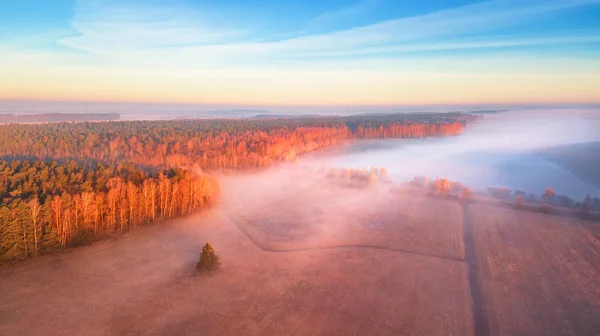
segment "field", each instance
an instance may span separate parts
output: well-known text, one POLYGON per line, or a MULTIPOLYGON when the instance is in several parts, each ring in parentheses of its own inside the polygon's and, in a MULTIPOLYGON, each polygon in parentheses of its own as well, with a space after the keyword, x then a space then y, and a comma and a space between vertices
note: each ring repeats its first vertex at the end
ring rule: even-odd
MULTIPOLYGON (((242 335, 472 335, 472 323, 465 263, 455 259, 461 255, 460 238, 460 209, 452 203, 434 203, 432 214, 424 200, 399 206, 404 201, 383 189, 343 191, 336 187, 320 192, 307 193, 312 184, 297 178, 267 186, 259 179, 240 177, 224 182, 224 201, 217 209, 161 227, 151 227, 120 239, 33 260, 17 268, 0 272, 0 335, 55 335, 76 334, 83 330, 89 335, 242 335), (331 206, 354 205, 331 231, 322 231, 323 222, 301 219, 323 201, 323 197, 336 197, 331 206), (197 276, 194 269, 202 244, 209 240, 223 261, 222 269, 213 276, 197 276), (265 224, 256 218, 242 225, 231 220, 252 214, 255 205, 282 202, 269 210, 272 218, 284 218, 294 230, 280 229, 271 223, 265 224), (284 204, 295 197, 295 189, 302 207, 291 213, 293 207, 284 204), (433 219, 437 211, 448 211, 450 222, 433 219), (388 204, 382 216, 375 216, 375 206, 388 204), (252 184, 241 185, 244 181, 264 186, 258 195, 252 184), (256 235, 247 237, 238 225, 256 235), (393 218, 398 218, 398 228, 392 230, 393 218), (305 245, 314 237, 318 244, 305 245), (373 204, 364 203, 368 197, 373 204), (347 229, 348 235, 340 234, 347 229)), ((323 220, 341 208, 323 208, 323 220)))
POLYGON ((0 335, 66 335, 86 330, 86 335, 485 335, 598 335, 600 328, 600 229, 592 222, 474 204, 462 207, 456 201, 417 197, 393 192, 387 183, 377 183, 360 188, 348 188, 297 168, 292 171, 219 176, 223 189, 223 201, 210 211, 160 226, 146 228, 114 240, 39 258, 0 272, 0 335), (222 269, 213 275, 199 275, 194 271, 200 249, 209 240, 222 260, 222 269))
POLYGON ((359 190, 354 190, 320 182, 321 188, 309 188, 285 197, 266 201, 258 206, 240 212, 235 215, 234 220, 248 236, 262 248, 276 251, 337 248, 335 247, 368 247, 401 251, 462 261, 463 255, 461 223, 462 219, 460 206, 454 202, 391 194, 386 186, 375 186, 359 190))
POLYGON ((474 222, 478 261, 481 274, 486 312, 493 335, 600 335, 600 245, 593 239, 598 233, 598 226, 588 222, 502 208, 483 206, 471 206, 472 218, 474 222))

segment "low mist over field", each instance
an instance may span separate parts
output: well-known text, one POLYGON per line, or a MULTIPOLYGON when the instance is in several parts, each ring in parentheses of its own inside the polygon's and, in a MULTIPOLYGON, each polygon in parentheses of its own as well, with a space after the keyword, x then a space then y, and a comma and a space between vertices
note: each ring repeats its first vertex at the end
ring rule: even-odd
POLYGON ((460 209, 457 204, 433 201, 438 210, 426 213, 427 202, 419 198, 405 198, 392 194, 386 184, 377 184, 367 189, 348 188, 331 183, 322 175, 293 167, 275 168, 253 175, 221 176, 223 199, 215 208, 202 214, 170 222, 164 227, 147 228, 113 241, 106 241, 59 255, 42 257, 18 268, 1 271, 0 276, 0 298, 0 334, 63 335, 85 330, 87 335, 182 335, 199 334, 222 335, 263 335, 268 334, 325 335, 333 333, 406 333, 428 335, 443 330, 453 334, 470 334, 470 313, 460 238, 460 209), (224 264, 215 275, 202 276, 195 274, 194 269, 202 243, 210 241, 224 264), (411 322, 430 315, 440 316, 426 325, 411 322), (422 300, 420 293, 436 287, 422 300), (436 275, 441 271, 447 278, 443 281, 436 275), (54 307, 49 314, 46 307, 54 307))
POLYGON ((375 180, 366 172, 330 172, 291 163, 259 172, 217 175, 222 193, 220 201, 208 211, 156 227, 145 228, 122 237, 54 255, 45 256, 0 273, 0 334, 63 335, 85 330, 87 335, 240 335, 290 334, 297 335, 361 334, 392 335, 430 335, 435 334, 480 335, 473 325, 496 334, 519 334, 534 330, 558 330, 566 334, 576 331, 583 335, 599 325, 593 302, 599 299, 593 279, 598 277, 596 248, 584 221, 528 213, 526 224, 514 210, 478 207, 473 212, 453 200, 429 198, 416 192, 400 193, 379 169, 375 180), (525 256, 534 252, 511 253, 517 239, 524 250, 537 244, 555 255, 573 254, 574 260, 555 273, 548 271, 552 256, 534 254, 541 262, 534 262, 525 256), (201 247, 208 240, 221 258, 222 268, 212 275, 195 274, 194 268, 201 247), (490 268, 495 276, 474 276, 471 269, 477 263, 490 268), (547 303, 545 319, 534 316, 538 301, 547 303), (518 238, 517 225, 529 226, 526 237, 518 238), (548 293, 572 297, 568 305, 548 293), (562 280, 558 286, 550 282, 557 277, 562 280), (519 310, 514 308, 515 299, 522 303, 519 310), (551 230, 538 223, 551 223, 551 230), (557 242, 559 234, 569 239, 557 242), (507 226, 515 233, 506 235, 507 226), (571 285, 569 291, 559 285, 571 285), (575 271, 577 279, 568 275, 575 271))
POLYGON ((0 268, 0 335, 66 335, 85 331, 85 335, 354 335, 487 335, 547 333, 590 335, 599 327, 598 292, 600 233, 598 229, 599 209, 596 165, 600 140, 597 110, 477 110, 478 117, 458 113, 369 115, 340 118, 321 118, 84 123, 0 125, 7 144, 0 183, 6 204, 0 207, 3 261, 11 265, 0 268), (26 143, 53 133, 57 143, 34 145, 49 158, 74 158, 83 163, 58 163, 12 159, 10 153, 36 154, 26 143), (222 264, 208 274, 196 270, 204 244, 209 242, 222 264), (85 166, 91 157, 108 163, 85 166), (487 191, 488 186, 512 188, 487 191))
POLYGON ((36 102, 14 101, 0 104, 0 113, 23 115, 42 113, 118 113, 122 120, 154 120, 224 118, 244 119, 257 117, 272 119, 305 116, 324 116, 371 115, 383 113, 417 113, 457 111, 482 115, 484 119, 469 126, 461 136, 452 138, 396 139, 357 141, 309 154, 301 159, 304 164, 353 168, 386 167, 394 181, 405 182, 416 176, 424 176, 429 178, 444 177, 463 183, 478 191, 484 191, 489 187, 504 187, 538 194, 547 188, 554 188, 559 193, 580 201, 588 194, 594 196, 600 194, 600 181, 594 179, 593 174, 585 169, 577 169, 565 155, 549 155, 553 148, 577 144, 590 144, 579 154, 591 157, 598 154, 596 142, 600 142, 600 107, 593 105, 570 106, 566 105, 528 106, 507 105, 403 106, 348 106, 303 106, 299 107, 172 104, 91 103, 63 102, 36 102))
POLYGON ((593 178, 570 170, 567 164, 547 160, 544 154, 546 150, 559 146, 589 143, 593 145, 583 154, 591 159, 600 155, 600 146, 593 144, 600 142, 600 110, 592 108, 584 109, 548 109, 510 109, 506 112, 481 114, 485 117, 471 125, 460 136, 445 138, 364 140, 352 142, 345 145, 306 155, 301 161, 312 166, 357 167, 361 168, 386 167, 391 177, 397 182, 408 181, 415 176, 425 176, 429 178, 444 177, 466 184, 476 190, 485 191, 487 187, 504 187, 540 194, 547 188, 554 188, 557 192, 581 201, 587 194, 600 195, 600 185, 592 183, 593 178))

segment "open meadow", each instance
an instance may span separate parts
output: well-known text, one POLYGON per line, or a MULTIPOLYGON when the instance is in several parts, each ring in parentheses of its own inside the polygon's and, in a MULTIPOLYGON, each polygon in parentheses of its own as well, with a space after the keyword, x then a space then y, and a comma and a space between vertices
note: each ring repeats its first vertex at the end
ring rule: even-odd
POLYGON ((215 209, 159 227, 150 227, 111 241, 107 241, 55 255, 44 256, 0 273, 0 335, 64 335, 86 330, 86 335, 185 335, 194 334, 217 335, 472 335, 472 322, 465 263, 461 261, 460 230, 460 209, 453 203, 430 203, 424 200, 407 203, 383 188, 352 190, 331 187, 311 199, 310 186, 313 182, 298 177, 266 186, 259 178, 223 177, 223 202, 215 209), (211 276, 196 275, 194 267, 202 246, 207 241, 211 242, 222 261, 221 270, 211 276), (272 203, 271 218, 281 218, 282 227, 273 222, 263 223, 257 217, 244 224, 232 222, 242 210, 250 214, 255 206, 272 203), (323 197, 333 197, 332 209, 323 206, 321 216, 327 218, 340 213, 345 214, 330 226, 307 215, 323 202, 323 197), (293 185, 298 186, 297 212, 286 206, 294 197, 293 185), (442 210, 448 212, 448 221, 434 219, 442 210), (428 203, 442 208, 433 213, 426 211, 428 203), (261 193, 256 193, 255 183, 264 185, 261 193), (276 199, 283 189, 286 194, 284 200, 276 199), (376 206, 384 206, 384 211, 375 214, 376 206), (317 243, 305 245, 313 237, 317 243), (247 237, 238 225, 251 234, 247 237))
POLYGON ((166 225, 147 227, 114 239, 57 254, 43 256, 4 270, 0 274, 0 335, 66 335, 85 329, 87 335, 240 335, 522 335, 598 335, 600 316, 600 231, 596 223, 498 207, 471 204, 395 192, 390 184, 382 182, 351 187, 297 166, 289 169, 273 169, 263 173, 221 175, 223 198, 214 208, 187 218, 169 221, 166 225), (222 260, 222 268, 214 274, 196 274, 195 267, 202 245, 208 240, 222 260))
POLYGON ((360 188, 353 188, 330 183, 323 178, 317 178, 309 185, 299 190, 288 191, 284 190, 272 198, 264 200, 258 205, 233 213, 231 218, 259 247, 267 250, 284 251, 346 247, 361 247, 393 250, 461 261, 463 257, 461 208, 456 202, 391 193, 389 184, 375 184, 360 188))

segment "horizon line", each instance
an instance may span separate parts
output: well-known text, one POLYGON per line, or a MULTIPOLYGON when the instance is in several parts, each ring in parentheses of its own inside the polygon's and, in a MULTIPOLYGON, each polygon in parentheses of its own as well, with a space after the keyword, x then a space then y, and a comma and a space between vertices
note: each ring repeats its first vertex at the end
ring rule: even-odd
POLYGON ((475 106, 479 105, 494 106, 545 106, 568 105, 600 105, 600 99, 596 101, 558 101, 554 102, 550 101, 543 102, 539 101, 519 102, 499 102, 495 101, 467 102, 429 103, 425 102, 419 103, 367 104, 334 104, 296 104, 250 103, 196 102, 166 101, 142 101, 120 100, 84 100, 42 99, 0 98, 0 104, 8 102, 13 103, 66 103, 83 104, 87 103, 92 104, 116 104, 139 105, 185 105, 214 106, 265 107, 391 107, 416 107, 423 106, 432 107, 455 106, 475 106))

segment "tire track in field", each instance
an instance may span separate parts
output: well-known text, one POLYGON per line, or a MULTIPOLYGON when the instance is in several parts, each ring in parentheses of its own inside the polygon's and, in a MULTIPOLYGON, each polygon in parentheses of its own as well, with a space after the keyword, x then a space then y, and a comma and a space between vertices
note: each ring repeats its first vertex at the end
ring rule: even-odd
POLYGON ((473 336, 490 336, 490 327, 485 304, 483 289, 479 268, 476 258, 476 251, 474 225, 469 206, 469 204, 463 204, 463 234, 466 264, 471 305, 473 320, 473 336))
POLYGON ((356 245, 352 244, 346 245, 337 245, 308 248, 282 249, 271 248, 265 246, 258 241, 250 234, 235 220, 230 216, 223 214, 223 216, 239 230, 254 246, 263 251, 278 253, 284 253, 303 252, 316 251, 342 249, 367 249, 384 250, 433 258, 458 262, 464 263, 466 261, 462 258, 426 253, 403 249, 372 245, 356 245))

